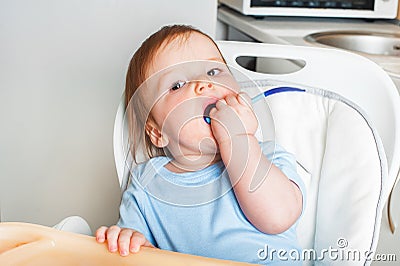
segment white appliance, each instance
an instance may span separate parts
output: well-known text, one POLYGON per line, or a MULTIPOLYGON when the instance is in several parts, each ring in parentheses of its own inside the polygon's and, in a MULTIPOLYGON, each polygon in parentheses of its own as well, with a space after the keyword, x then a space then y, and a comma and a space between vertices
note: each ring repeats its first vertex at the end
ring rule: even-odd
POLYGON ((299 16, 330 17, 363 18, 378 19, 376 18, 388 19, 392 19, 396 17, 398 2, 397 0, 219 0, 220 3, 228 6, 246 15, 265 16, 299 16))

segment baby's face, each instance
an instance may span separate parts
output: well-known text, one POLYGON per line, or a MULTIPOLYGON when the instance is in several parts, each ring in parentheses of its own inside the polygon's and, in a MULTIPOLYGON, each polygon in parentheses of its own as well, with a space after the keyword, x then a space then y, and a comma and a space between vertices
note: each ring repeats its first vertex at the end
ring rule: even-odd
POLYGON ((217 144, 214 138, 209 124, 205 122, 203 115, 207 106, 228 95, 238 93, 239 87, 222 58, 214 43, 205 36, 198 33, 192 33, 187 41, 178 38, 159 50, 149 69, 148 75, 150 78, 148 84, 153 84, 145 90, 151 92, 151 116, 164 138, 162 144, 158 143, 158 146, 165 146, 174 158, 181 156, 197 157, 201 155, 215 155, 218 151, 217 144))

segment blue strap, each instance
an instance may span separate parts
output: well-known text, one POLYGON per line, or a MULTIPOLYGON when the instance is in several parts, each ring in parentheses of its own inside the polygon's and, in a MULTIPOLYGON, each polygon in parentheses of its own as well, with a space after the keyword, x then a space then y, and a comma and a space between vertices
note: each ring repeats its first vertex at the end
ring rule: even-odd
POLYGON ((277 87, 263 92, 256 96, 251 99, 253 104, 262 98, 263 98, 262 96, 266 97, 270 95, 282 92, 293 91, 301 92, 305 92, 305 89, 301 89, 293 87, 277 87))

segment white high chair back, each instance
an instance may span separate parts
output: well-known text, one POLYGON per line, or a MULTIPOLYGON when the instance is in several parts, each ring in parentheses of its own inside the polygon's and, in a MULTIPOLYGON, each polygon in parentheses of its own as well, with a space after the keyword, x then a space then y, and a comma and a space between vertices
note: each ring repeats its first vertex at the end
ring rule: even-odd
MULTIPOLYGON (((330 192, 330 183, 325 180, 324 173, 321 169, 313 170, 314 166, 307 166, 314 172, 308 173, 311 180, 305 180, 308 185, 306 208, 298 228, 299 241, 305 249, 313 249, 319 252, 328 247, 365 251, 366 246, 368 251, 375 251, 378 239, 382 210, 397 176, 400 166, 400 99, 395 86, 389 76, 376 64, 360 56, 344 51, 323 48, 236 42, 217 42, 228 64, 240 70, 253 80, 262 80, 269 79, 301 84, 334 92, 348 99, 363 109, 382 140, 384 151, 376 152, 377 164, 380 170, 372 180, 366 180, 364 185, 363 192, 367 193, 369 188, 377 196, 373 199, 364 196, 356 199, 357 203, 364 201, 365 205, 358 205, 363 207, 367 206, 369 210, 352 207, 355 202, 343 202, 347 199, 345 195, 330 192), (253 72, 242 68, 235 60, 240 56, 279 58, 305 61, 305 66, 296 72, 285 74, 265 74, 253 72), (343 227, 355 220, 364 221, 367 226, 350 231, 343 227), (332 217, 330 211, 337 213, 344 205, 343 212, 333 221, 329 221, 332 217), (338 246, 344 243, 332 242, 338 240, 349 241, 346 246, 338 246), (343 233, 345 238, 337 239, 343 233)), ((124 153, 128 150, 126 140, 127 128, 123 120, 125 109, 122 100, 118 110, 114 130, 114 154, 120 185, 123 190, 126 186, 132 161, 129 153, 124 153)), ((334 176, 340 184, 333 189, 340 189, 344 188, 348 191, 357 190, 360 183, 364 177, 362 173, 354 173, 344 178, 334 176)), ((276 135, 279 144, 289 151, 293 152, 298 158, 297 150, 302 157, 300 146, 286 137, 280 137, 278 129, 276 135)), ((326 159, 322 153, 319 165, 323 165, 328 163, 335 164, 334 158, 326 159)), ((370 140, 379 147, 379 136, 373 136, 370 140)), ((359 264, 370 264, 366 259, 361 258, 359 264)), ((342 265, 343 261, 338 260, 329 263, 342 265)), ((342 131, 352 131, 351 125, 342 131)), ((296 130, 291 130, 291 134, 297 134, 296 130)), ((284 125, 289 126, 290 122, 284 125)), ((352 265, 356 264, 351 260, 352 265)))

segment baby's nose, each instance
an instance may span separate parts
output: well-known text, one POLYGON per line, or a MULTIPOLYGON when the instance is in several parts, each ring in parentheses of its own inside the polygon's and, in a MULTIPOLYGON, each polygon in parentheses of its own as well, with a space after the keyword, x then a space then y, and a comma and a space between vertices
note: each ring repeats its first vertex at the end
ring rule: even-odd
POLYGON ((205 90, 210 89, 214 88, 213 87, 213 84, 211 82, 207 82, 201 81, 196 83, 195 90, 196 94, 203 94, 205 90))

